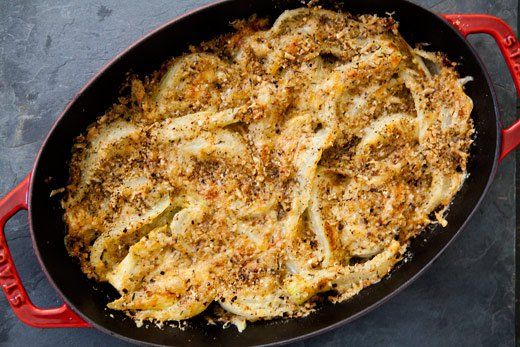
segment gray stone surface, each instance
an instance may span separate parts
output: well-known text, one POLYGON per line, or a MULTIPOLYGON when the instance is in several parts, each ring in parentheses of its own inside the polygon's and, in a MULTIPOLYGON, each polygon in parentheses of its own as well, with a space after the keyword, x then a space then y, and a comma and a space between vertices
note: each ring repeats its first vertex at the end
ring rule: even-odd
MULTIPOLYGON (((87 2, 76 0, 67 2, 47 0, 36 1, 0 1, 0 192, 2 196, 24 177, 31 167, 37 149, 53 121, 71 98, 93 74, 122 49, 151 29, 171 18, 208 1, 204 0, 184 0, 132 1, 100 0, 87 2)), ((465 231, 421 278, 380 308, 344 327, 299 344, 307 346, 328 345, 386 346, 390 345, 409 346, 506 346, 514 344, 515 200, 515 157, 509 157, 502 163, 492 188, 478 212, 465 231)), ((0 301, 0 345, 21 346, 79 345, 90 346, 108 345, 117 346, 127 344, 92 329, 36 329, 25 326, 13 314, 2 295, 0 301)), ((44 277, 31 248, 25 213, 20 213, 8 223, 6 232, 19 270, 33 302, 46 307, 58 306, 61 302, 44 277)), ((509 124, 514 118, 516 97, 511 79, 493 41, 485 36, 470 38, 491 73, 500 100, 504 123, 509 124)), ((487 1, 417 0, 415 1, 438 12, 484 12, 500 16, 514 28, 517 24, 517 0, 487 1)))

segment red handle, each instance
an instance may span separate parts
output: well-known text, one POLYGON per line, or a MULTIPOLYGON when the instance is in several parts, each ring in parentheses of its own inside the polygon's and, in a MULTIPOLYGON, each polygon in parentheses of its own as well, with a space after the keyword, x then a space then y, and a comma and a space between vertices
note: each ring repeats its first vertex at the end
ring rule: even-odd
MULTIPOLYGON (((460 31, 464 37, 471 34, 484 33, 491 35, 497 43, 507 64, 516 88, 518 96, 520 96, 520 45, 512 29, 501 19, 493 16, 482 14, 444 14, 444 18, 460 31)), ((501 160, 520 144, 520 119, 510 127, 502 130, 502 142, 499 160, 501 160)))
POLYGON ((6 222, 15 214, 22 209, 28 209, 27 198, 30 178, 30 174, 15 188, 0 201, 0 284, 14 312, 21 321, 31 326, 41 328, 82 327, 89 327, 89 324, 84 321, 65 304, 57 308, 47 309, 38 308, 31 302, 17 272, 5 238, 4 229, 6 222))

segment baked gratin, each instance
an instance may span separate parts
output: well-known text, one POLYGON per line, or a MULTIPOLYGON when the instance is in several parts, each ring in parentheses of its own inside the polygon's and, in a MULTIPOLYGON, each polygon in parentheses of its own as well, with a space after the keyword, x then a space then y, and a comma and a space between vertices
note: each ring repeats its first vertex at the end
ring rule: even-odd
POLYGON ((464 180, 474 130, 470 116, 473 104, 462 86, 472 78, 460 78, 453 64, 440 54, 410 47, 398 33, 398 25, 391 17, 359 16, 313 8, 303 8, 284 12, 271 26, 266 19, 255 18, 234 22, 235 32, 190 48, 190 52, 165 64, 162 70, 144 79, 130 78, 130 96, 122 98, 75 141, 70 168, 70 180, 63 203, 67 228, 66 244, 70 255, 78 259, 85 274, 94 280, 109 282, 122 295, 107 307, 123 311, 140 323, 145 320, 159 322, 184 320, 204 312, 212 321, 232 322, 243 329, 246 321, 303 316, 312 311, 319 300, 344 301, 385 276, 403 257, 409 241, 431 223, 447 224, 443 214, 464 180))

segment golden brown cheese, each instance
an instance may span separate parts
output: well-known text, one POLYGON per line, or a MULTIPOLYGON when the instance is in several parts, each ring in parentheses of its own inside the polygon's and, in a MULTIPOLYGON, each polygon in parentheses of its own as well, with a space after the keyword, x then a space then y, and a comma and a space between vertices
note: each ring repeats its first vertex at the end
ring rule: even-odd
POLYGON ((110 282, 122 295, 108 307, 124 311, 138 321, 151 320, 158 322, 187 319, 204 311, 214 301, 221 307, 214 312, 220 319, 242 326, 245 321, 302 316, 312 311, 319 293, 328 291, 335 302, 345 300, 384 277, 402 258, 410 239, 433 221, 445 224, 442 214, 464 180, 473 130, 471 118, 472 102, 463 89, 464 82, 440 54, 410 48, 399 34, 394 19, 368 15, 358 16, 318 9, 303 8, 284 12, 269 29, 266 20, 254 19, 236 22, 237 32, 191 48, 192 52, 172 60, 164 71, 144 81, 132 80, 132 97, 123 99, 95 123, 75 143, 67 196, 63 201, 68 232, 66 242, 70 254, 79 259, 84 272, 93 279, 110 282))

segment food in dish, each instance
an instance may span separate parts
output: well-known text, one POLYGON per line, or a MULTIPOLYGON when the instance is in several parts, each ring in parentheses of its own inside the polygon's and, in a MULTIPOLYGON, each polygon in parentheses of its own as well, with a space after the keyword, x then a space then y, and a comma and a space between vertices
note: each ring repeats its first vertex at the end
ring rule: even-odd
POLYGON ((83 271, 92 279, 110 282, 122 296, 107 306, 125 312, 138 322, 184 320, 204 312, 214 302, 208 316, 243 327, 246 321, 303 316, 312 311, 324 292, 330 301, 344 301, 385 276, 402 258, 410 240, 430 223, 446 224, 443 214, 464 180, 473 130, 471 118, 472 102, 462 87, 471 78, 459 78, 454 65, 440 54, 410 47, 399 34, 396 21, 371 15, 356 16, 321 9, 303 8, 284 12, 272 25, 266 20, 255 18, 235 22, 236 32, 190 48, 190 52, 167 63, 164 69, 143 80, 132 79, 130 97, 122 98, 75 141, 70 170, 70 181, 63 203, 67 231, 66 244, 70 254, 79 259, 83 271))

